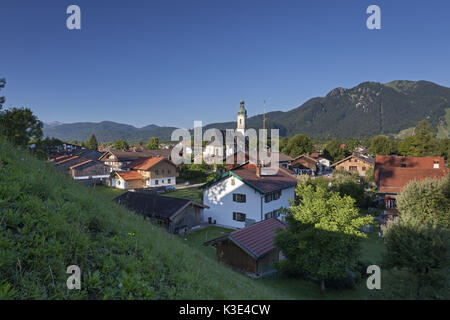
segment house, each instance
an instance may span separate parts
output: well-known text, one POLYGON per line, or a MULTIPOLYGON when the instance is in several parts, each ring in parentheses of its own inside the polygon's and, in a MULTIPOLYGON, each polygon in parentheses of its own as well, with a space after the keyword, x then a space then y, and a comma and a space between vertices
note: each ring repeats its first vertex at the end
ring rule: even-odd
POLYGON ((274 217, 285 218, 280 209, 290 207, 289 199, 294 199, 295 194, 294 190, 297 183, 297 179, 284 169, 280 167, 275 175, 266 175, 267 168, 247 162, 246 163, 226 172, 219 177, 203 185, 203 203, 209 207, 205 212, 205 220, 209 222, 234 228, 243 228, 256 222, 274 217))
POLYGON ((302 174, 315 175, 319 170, 319 162, 317 158, 313 158, 312 156, 304 154, 297 157, 293 159, 290 163, 290 169, 292 170, 297 174, 302 174))
POLYGON ((255 223, 247 227, 215 239, 204 243, 205 247, 211 245, 216 247, 216 260, 230 266, 234 269, 257 277, 272 273, 276 270, 274 264, 282 258, 281 252, 275 247, 274 242, 275 237, 278 231, 286 229, 286 225, 282 222, 275 218, 265 220, 255 223))
POLYGON ((115 188, 128 190, 131 189, 139 189, 143 188, 143 176, 135 171, 113 171, 110 176, 110 183, 108 186, 115 188))
POLYGON ((136 172, 142 175, 143 179, 143 188, 176 185, 176 177, 178 177, 178 174, 176 166, 173 162, 165 158, 159 157, 151 157, 147 158, 141 158, 132 162, 125 167, 136 172))
POLYGON ((129 171, 114 171, 111 175, 111 186, 116 188, 125 189, 131 189, 156 187, 167 186, 176 184, 176 177, 178 177, 178 173, 176 169, 176 165, 171 161, 167 159, 159 157, 150 157, 146 158, 141 158, 131 162, 121 169, 129 171))
POLYGON ((106 183, 109 179, 109 169, 103 162, 99 161, 99 157, 101 157, 102 153, 95 150, 83 149, 75 149, 68 153, 58 156, 54 156, 50 161, 54 166, 63 172, 68 174, 76 180, 80 180, 87 183, 106 183))
POLYGON ((279 164, 280 166, 286 168, 284 169, 289 169, 290 165, 290 164, 294 159, 291 157, 281 152, 279 152, 278 158, 279 164))
POLYGON ((437 179, 445 177, 450 171, 445 166, 445 161, 443 157, 411 157, 385 156, 377 155, 375 159, 375 164, 374 179, 377 185, 377 193, 382 196, 386 207, 386 215, 389 220, 394 220, 398 215, 396 203, 396 199, 406 185, 410 182, 414 180, 420 181, 429 178, 437 179))
POLYGON ((373 169, 375 165, 375 160, 371 157, 367 156, 357 153, 353 153, 353 154, 331 165, 333 167, 337 170, 342 170, 350 172, 355 173, 362 177, 365 177, 369 169, 373 169))
POLYGON ((75 180, 88 180, 97 182, 101 182, 109 180, 110 176, 110 172, 109 167, 105 166, 102 162, 88 159, 80 163, 74 165, 69 168, 70 174, 75 180))
POLYGON ((103 161, 106 165, 110 167, 111 171, 120 171, 125 170, 125 167, 132 162, 138 159, 152 157, 161 157, 170 160, 171 158, 171 150, 167 149, 159 149, 157 150, 153 150, 135 151, 137 152, 130 151, 114 150, 110 150, 105 153, 100 157, 100 161, 103 161))
POLYGON ((170 233, 181 234, 189 231, 194 227, 200 225, 203 220, 203 210, 208 207, 190 200, 163 196, 159 196, 155 194, 140 192, 127 192, 114 199, 118 204, 123 205, 135 213, 142 214, 149 221, 164 228, 170 233))

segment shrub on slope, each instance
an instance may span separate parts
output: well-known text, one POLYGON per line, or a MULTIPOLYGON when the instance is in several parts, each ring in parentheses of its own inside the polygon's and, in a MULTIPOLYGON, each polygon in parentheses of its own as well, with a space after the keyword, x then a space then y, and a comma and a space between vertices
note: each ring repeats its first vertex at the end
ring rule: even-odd
POLYGON ((223 266, 203 255, 200 251, 190 248, 174 237, 145 221, 139 216, 113 203, 101 193, 81 185, 60 173, 50 165, 36 159, 26 152, 15 149, 4 141, 0 141, 0 298, 15 299, 248 299, 270 299, 283 298, 264 286, 223 266), (68 265, 80 265, 82 275, 81 290, 68 290, 66 286, 68 265))

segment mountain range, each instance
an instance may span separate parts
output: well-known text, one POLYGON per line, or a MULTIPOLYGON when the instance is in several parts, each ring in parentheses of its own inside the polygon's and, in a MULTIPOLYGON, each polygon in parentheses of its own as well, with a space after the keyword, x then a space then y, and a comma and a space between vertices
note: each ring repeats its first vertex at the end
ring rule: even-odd
MULTIPOLYGON (((427 118, 438 131, 441 137, 448 137, 450 130, 450 89, 428 81, 412 81, 400 80, 384 84, 376 82, 364 82, 351 89, 347 89, 339 87, 332 90, 324 97, 313 98, 298 107, 286 112, 278 111, 266 113, 266 128, 280 128, 280 136, 291 136, 298 133, 303 133, 315 138, 353 137, 358 138, 369 137, 380 134, 397 134, 401 131, 415 126, 420 121, 427 118)), ((175 127, 162 127, 155 125, 149 125, 140 129, 130 125, 106 121, 98 123, 89 122, 66 124, 60 124, 55 122, 51 125, 44 125, 44 135, 66 140, 86 141, 93 132, 99 141, 113 141, 121 138, 132 141, 147 140, 154 135, 163 141, 170 141, 170 136, 175 127)), ((248 117, 247 127, 257 129, 262 127, 263 114, 248 117)), ((220 123, 213 123, 205 126, 204 130, 209 128, 232 129, 236 127, 235 121, 220 123)))

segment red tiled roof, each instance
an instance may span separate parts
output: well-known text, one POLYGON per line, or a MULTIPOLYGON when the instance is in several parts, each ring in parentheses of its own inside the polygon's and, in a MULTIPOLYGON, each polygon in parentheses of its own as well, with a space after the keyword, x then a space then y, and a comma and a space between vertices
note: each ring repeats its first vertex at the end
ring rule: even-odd
POLYGON ((274 240, 278 230, 280 229, 285 230, 287 226, 276 218, 272 218, 270 219, 255 223, 243 229, 233 232, 229 235, 230 239, 257 258, 261 257, 275 249, 274 240))
POLYGON ((141 158, 134 161, 130 163, 127 167, 131 169, 138 170, 147 170, 149 169, 161 161, 165 160, 164 158, 158 157, 149 157, 147 158, 141 158))
POLYGON ((122 171, 124 172, 120 171, 122 172, 117 172, 115 173, 124 180, 126 181, 133 180, 142 180, 143 178, 143 176, 137 172, 135 171, 127 171, 129 172, 122 171))
POLYGON ((414 180, 419 181, 423 180, 427 178, 442 178, 446 176, 450 171, 446 168, 438 169, 430 169, 394 167, 383 167, 379 169, 379 180, 378 191, 382 193, 400 193, 406 185, 410 182, 414 180))
POLYGON ((375 181, 378 181, 378 175, 379 169, 396 168, 400 168, 402 163, 404 166, 403 168, 428 169, 434 169, 434 163, 436 160, 439 164, 439 169, 445 168, 445 161, 443 157, 415 157, 393 156, 389 156, 377 155, 375 159, 375 166, 374 177, 375 181))
MULTIPOLYGON (((263 175, 259 177, 256 174, 256 165, 247 163, 230 171, 240 177, 246 183, 258 189, 264 193, 268 193, 296 186, 298 182, 298 180, 288 172, 280 167, 275 175, 263 175)), ((263 167, 262 170, 267 169, 263 167)))

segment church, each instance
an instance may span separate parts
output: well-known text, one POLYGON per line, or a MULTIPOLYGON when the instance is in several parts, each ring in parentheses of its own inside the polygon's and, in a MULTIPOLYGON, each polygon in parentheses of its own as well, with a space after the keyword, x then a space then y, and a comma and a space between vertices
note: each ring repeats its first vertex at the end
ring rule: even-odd
MULTIPOLYGON (((223 141, 218 143, 214 141, 214 136, 211 141, 205 146, 203 154, 203 158, 206 163, 214 163, 217 158, 222 158, 224 164, 227 157, 233 156, 237 149, 236 144, 236 138, 233 146, 226 146, 226 130, 221 130, 215 129, 222 134, 223 141)), ((240 107, 237 114, 237 118, 236 135, 240 134, 245 135, 246 126, 247 118, 247 111, 245 108, 245 103, 242 99, 240 102, 240 107)), ((246 140, 246 146, 248 145, 247 138, 246 140)))

